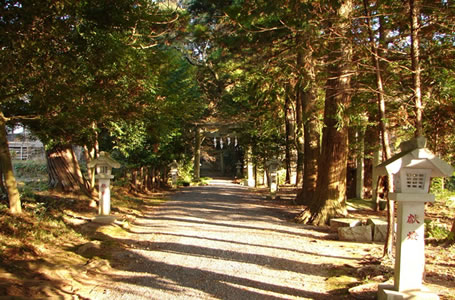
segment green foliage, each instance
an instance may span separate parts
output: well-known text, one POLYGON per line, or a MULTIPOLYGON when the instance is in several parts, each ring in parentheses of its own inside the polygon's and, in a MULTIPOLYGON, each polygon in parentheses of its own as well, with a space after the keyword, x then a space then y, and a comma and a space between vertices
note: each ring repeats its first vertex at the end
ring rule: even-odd
POLYGON ((192 181, 193 175, 193 168, 194 166, 191 160, 189 159, 185 161, 184 159, 180 165, 179 163, 178 174, 179 180, 183 181, 182 182, 182 183, 185 182, 189 183, 192 181))
POLYGON ((448 238, 450 234, 450 230, 443 224, 438 221, 440 220, 432 220, 426 219, 425 222, 425 234, 426 238, 429 238, 437 240, 444 240, 448 238))
POLYGON ((28 161, 14 161, 13 164, 14 171, 16 176, 20 178, 38 178, 47 177, 47 166, 45 161, 26 160, 28 161))

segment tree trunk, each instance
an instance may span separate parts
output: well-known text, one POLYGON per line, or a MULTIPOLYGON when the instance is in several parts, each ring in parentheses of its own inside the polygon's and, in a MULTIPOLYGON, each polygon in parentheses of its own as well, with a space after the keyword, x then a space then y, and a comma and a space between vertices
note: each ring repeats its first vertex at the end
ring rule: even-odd
POLYGON ((151 169, 151 180, 150 178, 151 183, 151 187, 152 191, 155 191, 157 189, 156 182, 157 182, 156 177, 156 168, 154 165, 151 169))
POLYGON ((138 192, 138 172, 136 168, 135 168, 131 170, 131 175, 130 190, 134 192, 138 192))
POLYGON ((315 200, 304 214, 300 216, 300 221, 317 225, 327 224, 332 217, 347 215, 346 202, 346 184, 348 149, 348 125, 349 119, 345 110, 349 108, 351 100, 352 52, 352 44, 349 36, 351 27, 351 17, 353 9, 352 0, 343 0, 337 9, 331 29, 333 34, 329 39, 328 46, 330 51, 328 59, 329 63, 328 68, 329 77, 327 81, 324 116, 324 125, 322 141, 322 149, 318 169, 324 171, 318 173, 315 200))
POLYGON ((47 164, 49 177, 49 187, 65 192, 81 192, 91 197, 93 196, 89 190, 89 184, 83 176, 78 161, 71 145, 64 146, 57 146, 50 150, 46 151, 47 164))
POLYGON ((295 133, 296 137, 295 138, 297 154, 296 171, 296 186, 301 187, 303 183, 303 176, 304 148, 304 144, 303 121, 303 106, 302 99, 303 93, 300 88, 300 84, 298 82, 295 86, 294 91, 296 107, 296 120, 295 133))
POLYGON ((144 193, 147 193, 149 190, 148 186, 149 176, 149 172, 147 167, 143 167, 143 177, 142 188, 144 193))
POLYGON ((455 241, 455 218, 453 221, 451 230, 452 236, 453 241, 455 241))
POLYGON ((139 174, 138 185, 139 185, 138 189, 140 193, 144 193, 145 192, 144 185, 144 167, 141 166, 139 169, 139 174))
MULTIPOLYGON (((98 151, 96 146, 90 148, 86 145, 84 145, 84 157, 87 164, 91 161, 96 158, 99 151, 98 151)), ((92 168, 88 168, 87 171, 88 179, 87 181, 89 185, 89 188, 92 192, 95 188, 96 178, 95 179, 96 172, 96 168, 94 167, 92 168)))
MULTIPOLYGON (((365 165, 364 176, 365 198, 373 198, 373 185, 376 183, 373 183, 374 178, 373 174, 374 162, 374 158, 378 149, 379 141, 379 134, 378 130, 377 125, 368 125, 365 132, 364 153, 364 163, 365 165)), ((376 115, 371 114, 368 119, 369 124, 377 123, 377 119, 376 115)))
POLYGON ((155 167, 154 168, 154 189, 158 190, 160 187, 160 172, 159 168, 155 167))
POLYGON ((364 155, 364 151, 365 133, 366 127, 362 127, 357 129, 357 143, 359 146, 359 148, 356 155, 356 198, 360 199, 364 199, 364 176, 365 172, 364 155))
POLYGON ((6 119, 3 114, 3 112, 0 112, 0 162, 5 182, 6 189, 9 201, 9 211, 13 214, 18 214, 22 212, 20 195, 18 190, 17 185, 16 179, 14 175, 12 162, 8 144, 7 136, 6 131, 6 119))
POLYGON ((153 167, 148 167, 147 170, 147 176, 146 187, 147 191, 152 192, 153 190, 153 167))
MULTIPOLYGON (((376 45, 371 23, 371 14, 368 8, 369 6, 368 0, 364 0, 364 9, 367 17, 366 20, 368 28, 370 43, 372 54, 372 61, 375 68, 377 91, 379 118, 379 124, 383 148, 384 159, 386 160, 391 157, 391 150, 389 140, 388 125, 385 110, 384 90, 382 76, 381 65, 378 47, 376 45)), ((392 252, 394 221, 394 204, 387 196, 387 218, 388 222, 387 237, 384 249, 384 256, 390 256, 392 252)), ((387 176, 387 185, 390 191, 393 189, 393 181, 391 176, 387 176)), ((380 41, 382 44, 385 39, 384 32, 382 29, 382 22, 380 20, 380 41)))
POLYGON ((292 123, 291 125, 292 120, 291 115, 292 115, 291 102, 289 95, 285 95, 285 105, 284 109, 285 115, 285 164, 286 172, 285 183, 290 185, 291 181, 291 176, 292 172, 291 167, 291 135, 293 131, 292 128, 292 123))
POLYGON ((303 173, 303 179, 302 190, 298 194, 295 202, 309 206, 312 204, 315 199, 315 195, 317 186, 318 166, 320 151, 320 139, 317 102, 317 96, 316 75, 315 68, 316 62, 313 57, 312 52, 309 50, 303 58, 303 62, 299 65, 302 67, 305 66, 305 80, 309 84, 303 93, 302 102, 303 116, 304 150, 303 173))
POLYGON ((167 185, 169 177, 168 176, 169 171, 167 167, 163 165, 161 173, 162 175, 161 180, 162 178, 162 183, 164 186, 167 185))
POLYGON ((2 168, 0 166, 0 190, 3 194, 7 195, 7 191, 6 187, 4 183, 4 179, 3 172, 2 168))
POLYGON ((416 126, 415 136, 423 136, 423 123, 422 119, 423 111, 422 97, 421 86, 421 76, 420 53, 420 42, 419 38, 420 24, 420 0, 409 0, 410 13, 411 31, 411 57, 413 77, 413 95, 415 103, 415 128, 416 126))

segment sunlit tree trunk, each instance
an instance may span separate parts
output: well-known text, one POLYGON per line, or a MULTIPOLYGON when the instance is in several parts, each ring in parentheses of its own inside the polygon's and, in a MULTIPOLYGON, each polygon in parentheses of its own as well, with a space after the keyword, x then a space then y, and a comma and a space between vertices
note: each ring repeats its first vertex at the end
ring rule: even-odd
POLYGON ((296 148, 297 152, 296 173, 296 183, 297 187, 301 187, 303 182, 303 173, 304 151, 304 144, 303 121, 303 102, 302 104, 303 98, 303 93, 301 90, 300 85, 298 82, 295 86, 294 91, 296 107, 296 117, 295 136, 296 148))
MULTIPOLYGON (((87 164, 94 159, 98 157, 99 153, 99 146, 98 135, 96 129, 97 127, 95 122, 93 122, 92 125, 92 129, 94 130, 95 138, 93 144, 94 145, 88 146, 89 145, 84 145, 84 157, 87 164)), ((92 191, 95 189, 95 174, 96 172, 94 167, 92 168, 88 168, 87 172, 88 176, 89 189, 92 191)))
POLYGON ((89 190, 89 185, 82 173, 76 156, 71 145, 64 146, 57 146, 46 152, 47 163, 49 178, 49 187, 65 192, 80 192, 93 197, 89 190))
MULTIPOLYGON (((389 139, 388 123, 386 116, 386 108, 384 94, 385 94, 384 90, 381 67, 380 54, 374 36, 371 23, 371 14, 368 8, 369 4, 369 0, 364 0, 364 8, 366 16, 367 16, 366 21, 368 29, 372 59, 376 75, 377 95, 377 99, 379 115, 379 125, 381 136, 384 159, 386 160, 391 157, 391 151, 389 139)), ((387 196, 387 216, 388 226, 386 242, 384 248, 384 255, 389 257, 392 253, 394 223, 394 204, 387 196)), ((387 176, 388 190, 393 189, 393 181, 391 176, 387 176)), ((385 39, 384 33, 380 27, 380 43, 385 39)), ((376 187, 379 187, 379 178, 376 187)), ((379 22, 379 23, 382 28, 382 22, 379 22)))
POLYGON ((324 126, 322 140, 322 149, 318 167, 317 188, 315 199, 307 211, 300 216, 302 222, 318 225, 327 224, 331 217, 347 215, 346 202, 346 185, 348 149, 348 125, 349 119, 346 112, 350 105, 351 98, 352 54, 352 43, 350 38, 351 22, 351 17, 353 10, 353 0, 343 0, 336 9, 331 28, 332 34, 328 41, 328 47, 330 51, 328 57, 328 78, 326 86, 326 93, 324 113, 324 126))
POLYGON ((318 166, 320 151, 319 115, 318 114, 316 76, 315 66, 316 62, 311 51, 308 50, 304 56, 301 64, 302 68, 305 66, 305 80, 307 84, 303 93, 302 101, 303 115, 304 152, 303 171, 303 179, 302 188, 297 197, 296 202, 300 204, 311 205, 315 199, 315 195, 317 186, 318 166))
POLYGON ((8 144, 6 129, 6 119, 3 114, 3 112, 0 112, 0 161, 1 167, 3 174, 6 189, 9 201, 9 211, 13 214, 18 214, 22 212, 20 195, 18 190, 17 185, 16 179, 14 175, 12 162, 8 144))
POLYGON ((411 57, 413 77, 413 94, 415 105, 415 136, 423 136, 423 106, 422 102, 421 81, 420 49, 419 30, 420 32, 420 7, 421 5, 420 0, 409 0, 410 13, 411 33, 411 57))

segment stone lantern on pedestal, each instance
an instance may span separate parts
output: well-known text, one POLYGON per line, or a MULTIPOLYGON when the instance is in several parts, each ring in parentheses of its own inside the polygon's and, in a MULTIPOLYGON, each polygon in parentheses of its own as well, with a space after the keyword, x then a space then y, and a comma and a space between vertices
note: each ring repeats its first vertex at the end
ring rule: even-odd
POLYGON ((266 166, 268 169, 270 177, 270 193, 273 199, 275 197, 278 187, 278 176, 277 172, 280 165, 280 161, 276 159, 272 159, 266 162, 266 166))
POLYGON ((112 168, 120 168, 121 164, 111 158, 108 153, 104 152, 100 152, 99 157, 91 161, 86 165, 90 168, 96 167, 96 171, 97 173, 94 178, 98 180, 99 194, 99 214, 94 221, 104 223, 111 223, 116 219, 112 216, 110 216, 110 180, 114 178, 112 174, 112 168))
POLYGON ((400 144, 401 152, 376 167, 379 174, 393 177, 394 186, 393 193, 389 193, 389 198, 397 202, 397 228, 394 285, 380 285, 378 293, 378 299, 413 299, 439 299, 438 296, 423 289, 422 282, 425 264, 424 245, 424 214, 425 202, 434 202, 434 195, 429 194, 430 178, 451 176, 453 168, 426 149, 426 139, 422 136, 400 144))
POLYGON ((173 162, 169 164, 170 171, 172 183, 172 187, 176 187, 177 186, 178 168, 178 163, 174 160, 173 162))

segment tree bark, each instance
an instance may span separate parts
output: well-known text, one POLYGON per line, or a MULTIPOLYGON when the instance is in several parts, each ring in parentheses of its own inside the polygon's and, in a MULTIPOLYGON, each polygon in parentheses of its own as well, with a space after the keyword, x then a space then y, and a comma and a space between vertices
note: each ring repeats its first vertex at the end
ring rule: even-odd
POLYGON ((303 168, 304 156, 304 144, 303 121, 303 113, 302 92, 300 88, 300 84, 298 82, 295 86, 294 91, 296 107, 296 117, 295 136, 296 148, 297 152, 296 173, 296 186, 301 187, 303 183, 303 172, 304 166, 303 168))
MULTIPOLYGON (((99 147, 98 134, 96 130, 97 126, 95 122, 92 123, 92 128, 94 132, 95 136, 95 138, 93 143, 94 144, 89 147, 88 145, 84 145, 84 157, 86 161, 87 164, 94 159, 98 157, 99 153, 99 147)), ((88 181, 90 191, 94 191, 95 187, 96 177, 95 179, 96 170, 94 167, 92 168, 88 168, 87 172, 88 176, 88 181)))
POLYGON ((7 191, 4 181, 3 171, 1 167, 0 168, 0 190, 3 194, 7 195, 7 191))
POLYGON ((415 136, 423 136, 423 120, 422 122, 423 114, 422 96, 421 87, 421 76, 420 53, 420 42, 419 38, 420 24, 420 0, 409 0, 410 13, 411 31, 411 57, 413 77, 413 95, 415 103, 415 136))
POLYGON ((289 95, 285 95, 285 105, 284 109, 285 115, 285 164, 286 172, 285 183, 290 185, 291 181, 291 173, 292 175, 291 163, 292 159, 291 158, 291 141, 292 127, 293 127, 291 123, 293 118, 289 117, 292 115, 291 102, 289 95))
MULTIPOLYGON (((372 61, 375 68, 376 79, 379 116, 379 124, 383 149, 384 160, 391 158, 391 151, 389 139, 388 125, 385 110, 384 88, 383 85, 380 57, 378 48, 376 45, 371 23, 371 14, 368 8, 369 6, 368 0, 364 0, 364 9, 367 17, 366 19, 369 35, 370 44, 372 55, 372 61)), ((392 253, 393 233, 394 225, 394 204, 387 196, 387 218, 388 222, 387 237, 384 249, 384 256, 390 256, 392 253)), ((393 190, 393 180, 391 176, 387 176, 387 185, 389 190, 393 190)), ((382 44, 385 38, 383 30, 381 30, 382 26, 382 22, 380 21, 380 41, 382 44)))
POLYGON ((318 172, 316 200, 312 203, 304 214, 300 216, 302 222, 318 225, 327 224, 332 217, 347 215, 346 202, 346 184, 348 149, 348 125, 349 119, 345 110, 349 108, 351 100, 352 52, 352 43, 350 38, 351 20, 353 9, 353 0, 344 0, 336 10, 331 29, 333 34, 329 39, 328 46, 330 51, 328 58, 329 63, 328 68, 329 76, 327 80, 324 116, 324 125, 322 141, 322 149, 318 169, 325 172, 318 172))
POLYGON ((157 167, 153 166, 151 168, 151 187, 152 191, 156 190, 157 189, 156 182, 157 182, 156 177, 156 168, 157 167))
POLYGON ((364 149, 365 135, 366 127, 362 127, 357 129, 357 143, 359 146, 359 148, 356 155, 356 198, 363 199, 364 199, 364 181, 365 175, 364 177, 365 172, 364 153, 364 149))
POLYGON ((65 192, 81 192, 91 197, 93 196, 89 189, 89 184, 83 176, 78 161, 71 145, 67 145, 63 146, 57 146, 50 150, 46 151, 47 164, 49 177, 49 187, 65 192))
POLYGON ((134 192, 138 192, 138 172, 136 168, 135 168, 131 170, 131 177, 130 186, 130 190, 134 192))
POLYGON ((153 190, 153 167, 148 167, 147 170, 147 176, 146 187, 147 191, 152 192, 153 190))
MULTIPOLYGON (((303 92, 302 102, 303 118, 304 150, 303 171, 303 180, 302 189, 298 194, 295 202, 309 206, 312 204, 315 199, 315 195, 317 186, 318 166, 320 151, 320 139, 317 100, 316 72, 315 69, 316 62, 313 57, 313 53, 309 50, 303 58, 303 62, 299 65, 302 67, 305 66, 305 81, 309 83, 303 92)), ((311 49, 311 47, 306 48, 311 49)))
MULTIPOLYGON (((99 152, 99 148, 96 144, 94 147, 90 147, 90 148, 86 145, 84 145, 84 157, 87 164, 94 159, 97 158, 99 152)), ((87 171, 87 176, 88 176, 87 180, 89 187, 89 188, 92 192, 95 189, 96 185, 95 186, 96 180, 95 176, 96 174, 96 170, 93 166, 93 168, 88 168, 87 171)))
POLYGON ((13 171, 13 167, 10 153, 8 143, 6 131, 6 119, 3 114, 3 112, 0 112, 0 162, 5 182, 5 185, 9 201, 9 211, 13 214, 19 214, 22 212, 20 195, 18 190, 17 185, 16 179, 13 171))
MULTIPOLYGON (((373 174, 374 162, 374 158, 376 154, 378 148, 379 142, 379 134, 377 125, 368 125, 365 132, 364 153, 364 161, 365 167, 364 176, 365 198, 373 198, 373 185, 376 183, 373 183, 374 178, 373 174)), ((368 121, 369 124, 377 123, 377 119, 376 115, 370 114, 368 121)))

